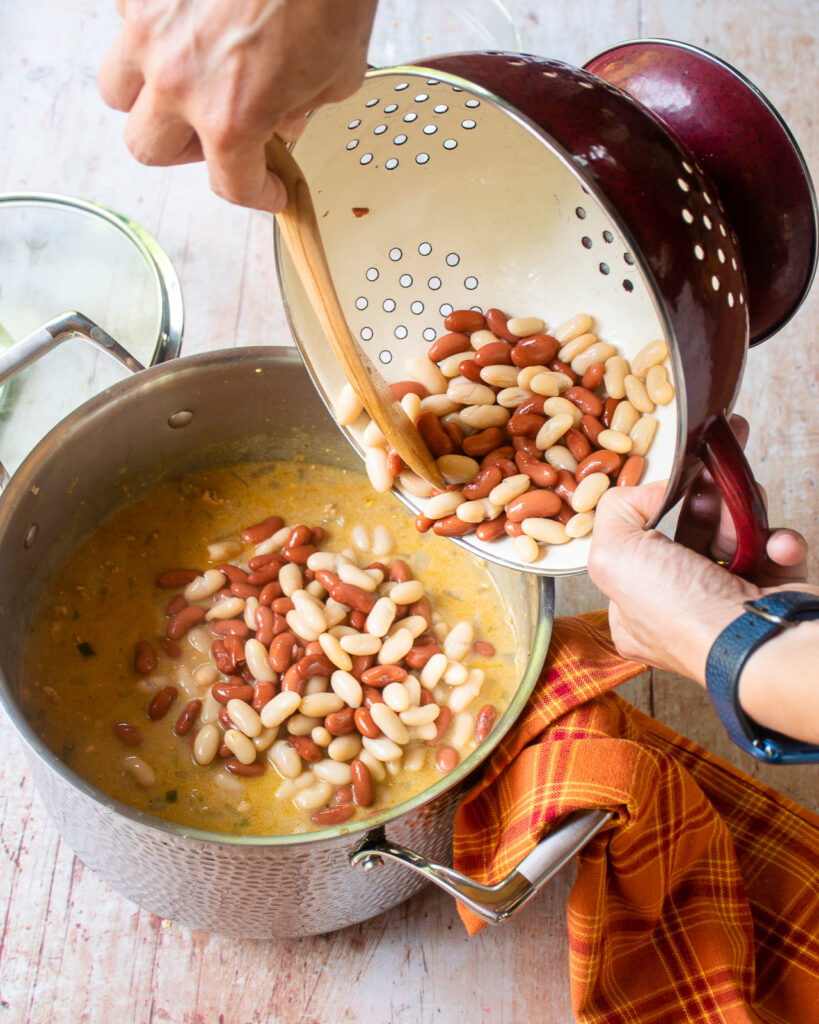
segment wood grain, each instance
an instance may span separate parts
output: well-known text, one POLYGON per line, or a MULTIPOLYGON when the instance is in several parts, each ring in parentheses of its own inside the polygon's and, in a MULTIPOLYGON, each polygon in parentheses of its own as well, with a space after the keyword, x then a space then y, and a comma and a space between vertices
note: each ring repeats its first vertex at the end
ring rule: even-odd
MULTIPOLYGON (((3 717, 5 751, 0 770, 0 1024, 91 1022, 198 1024, 340 1024, 450 1024, 539 1020, 565 1024, 571 1020, 565 905, 573 876, 567 870, 512 921, 468 940, 449 898, 428 890, 394 912, 336 934, 295 941, 244 942, 198 933, 152 917, 110 890, 80 863, 60 840, 33 791, 20 744, 3 717)), ((105 109, 96 93, 95 74, 102 55, 118 33, 119 20, 113 3, 43 1, 0 5, 0 36, 3 40, 0 190, 51 190, 94 199, 134 216, 165 245, 181 278, 187 316, 184 351, 192 353, 253 344, 289 344, 290 337, 276 281, 270 217, 229 206, 211 194, 203 167, 143 168, 130 157, 122 142, 123 115, 105 109)), ((815 0, 773 0, 762 7, 750 0, 681 4, 674 0, 578 0, 568 5, 506 0, 527 50, 580 64, 607 45, 643 35, 677 38, 710 48, 745 72, 775 103, 799 140, 815 179, 819 176, 819 131, 815 119, 815 98, 819 93, 819 3, 815 0)), ((749 457, 768 493, 771 522, 795 526, 812 541, 811 576, 819 576, 819 530, 816 487, 819 383, 814 352, 819 319, 817 289, 780 335, 749 354, 739 409, 752 421, 749 457)), ((648 672, 621 691, 640 707, 809 806, 816 808, 819 768, 760 769, 730 747, 702 691, 686 680, 648 672)), ((13 432, 21 453, 68 410, 54 380, 70 369, 72 401, 92 394, 106 371, 79 356, 32 371, 27 401, 13 432)), ((434 35, 437 5, 382 0, 382 10, 412 57, 419 33, 434 35)), ((602 606, 602 597, 585 577, 558 581, 558 612, 568 614, 602 606)), ((8 424, 0 423, 0 457, 12 436, 8 424)), ((7 301, 0 284, 0 322, 7 301)))

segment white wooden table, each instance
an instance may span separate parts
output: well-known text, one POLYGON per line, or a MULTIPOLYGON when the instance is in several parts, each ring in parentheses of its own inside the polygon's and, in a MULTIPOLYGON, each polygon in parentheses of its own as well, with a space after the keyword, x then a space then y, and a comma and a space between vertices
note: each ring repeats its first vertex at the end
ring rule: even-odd
MULTIPOLYGON (((0 773, 0 1024, 86 1021, 323 1024, 345 1021, 384 1024, 523 1021, 535 1017, 559 1024, 573 1020, 568 985, 565 903, 572 879, 568 869, 513 921, 468 940, 450 899, 431 889, 389 914, 332 935, 294 941, 242 942, 194 932, 156 918, 120 897, 90 873, 61 841, 37 800, 16 737, 5 728, 0 773)), ((95 89, 96 68, 119 26, 113 0, 13 2, 0 3, 0 84, 0 191, 56 191, 97 200, 134 217, 161 240, 180 274, 186 306, 185 353, 248 345, 291 343, 274 273, 270 217, 228 206, 210 194, 202 166, 150 170, 133 162, 121 141, 122 117, 104 108, 95 89)), ((580 64, 607 45, 638 36, 672 37, 707 47, 746 73, 777 106, 798 139, 815 178, 819 178, 819 126, 814 115, 819 88, 819 0, 714 0, 706 6, 667 0, 576 0, 571 4, 507 0, 525 50, 580 64)), ((750 354, 739 409, 752 421, 750 458, 769 493, 772 522, 798 527, 813 542, 812 579, 819 578, 817 475, 819 380, 814 339, 819 331, 819 295, 816 291, 778 337, 750 354)), ((654 671, 623 689, 629 700, 807 805, 816 808, 819 768, 762 770, 730 746, 703 693, 691 683, 654 671)), ((14 424, 0 431, 0 456, 13 462, 71 407, 47 379, 47 402, 28 404, 14 424)), ((396 21, 408 34, 446 38, 433 1, 384 2, 381 15, 387 30, 396 21)), ((602 599, 585 577, 558 584, 558 609, 565 614, 601 606, 602 599)), ((78 398, 92 394, 111 371, 95 360, 79 363, 72 389, 78 398)))

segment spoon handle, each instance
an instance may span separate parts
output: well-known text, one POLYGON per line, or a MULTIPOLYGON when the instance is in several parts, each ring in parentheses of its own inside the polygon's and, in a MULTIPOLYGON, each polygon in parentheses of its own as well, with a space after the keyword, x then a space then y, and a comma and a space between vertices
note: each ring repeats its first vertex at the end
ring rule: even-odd
POLYGON ((275 136, 266 144, 266 165, 282 180, 288 195, 287 207, 276 216, 278 224, 305 290, 333 351, 350 383, 367 412, 408 467, 427 481, 442 489, 445 485, 437 464, 412 423, 377 369, 350 332, 333 283, 323 246, 308 184, 295 160, 279 137, 275 136))

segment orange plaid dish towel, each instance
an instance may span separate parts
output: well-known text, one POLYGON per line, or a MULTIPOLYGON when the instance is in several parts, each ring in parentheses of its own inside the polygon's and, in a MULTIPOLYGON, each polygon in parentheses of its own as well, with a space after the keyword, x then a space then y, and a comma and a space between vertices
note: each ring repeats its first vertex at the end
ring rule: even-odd
MULTIPOLYGON (((604 612, 556 621, 544 671, 522 717, 489 759, 484 776, 461 803, 454 827, 454 867, 484 884, 495 884, 519 863, 555 819, 578 808, 607 807, 617 812, 615 822, 596 835, 579 855, 577 875, 568 902, 571 992, 576 1018, 582 1024, 673 1024, 677 1022, 803 1024, 819 1020, 819 818, 645 715, 608 690, 645 669, 616 655, 604 612)), ((462 905, 459 910, 470 935, 483 926, 480 919, 462 905)))

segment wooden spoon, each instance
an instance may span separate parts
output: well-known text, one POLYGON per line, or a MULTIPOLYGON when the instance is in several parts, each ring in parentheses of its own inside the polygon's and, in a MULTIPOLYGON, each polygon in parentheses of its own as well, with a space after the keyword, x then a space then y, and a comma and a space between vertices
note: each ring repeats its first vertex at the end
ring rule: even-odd
POLYGON ((296 161, 280 138, 275 135, 266 145, 266 164, 284 183, 288 197, 287 207, 277 215, 278 224, 307 295, 331 346, 347 378, 367 412, 408 467, 437 488, 446 487, 440 471, 429 450, 381 375, 349 330, 330 273, 308 185, 296 161))

